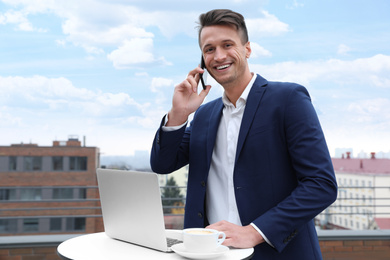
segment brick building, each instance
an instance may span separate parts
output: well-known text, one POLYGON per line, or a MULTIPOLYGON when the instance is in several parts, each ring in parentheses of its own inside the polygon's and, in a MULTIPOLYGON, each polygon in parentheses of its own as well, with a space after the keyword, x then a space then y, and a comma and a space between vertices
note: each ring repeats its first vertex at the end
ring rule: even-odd
POLYGON ((103 227, 96 178, 96 169, 99 165, 99 148, 82 146, 77 137, 72 136, 66 141, 53 141, 53 146, 39 146, 35 144, 14 144, 10 146, 0 146, 0 235, 25 235, 71 233, 89 233, 102 231, 103 227))

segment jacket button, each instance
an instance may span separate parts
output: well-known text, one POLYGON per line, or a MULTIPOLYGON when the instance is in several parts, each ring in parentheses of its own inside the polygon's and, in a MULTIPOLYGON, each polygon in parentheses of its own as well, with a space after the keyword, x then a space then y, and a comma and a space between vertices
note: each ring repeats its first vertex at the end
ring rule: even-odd
POLYGON ((203 218, 203 214, 200 212, 199 211, 198 216, 199 218, 203 218))
POLYGON ((205 181, 201 181, 201 186, 203 187, 207 186, 206 185, 205 181))

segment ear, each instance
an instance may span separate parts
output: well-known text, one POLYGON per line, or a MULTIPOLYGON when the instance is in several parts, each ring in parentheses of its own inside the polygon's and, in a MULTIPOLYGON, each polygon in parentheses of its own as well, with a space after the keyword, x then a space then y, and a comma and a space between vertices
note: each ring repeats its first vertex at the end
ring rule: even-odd
POLYGON ((245 45, 246 53, 246 58, 248 59, 250 56, 252 51, 251 48, 249 40, 245 45))

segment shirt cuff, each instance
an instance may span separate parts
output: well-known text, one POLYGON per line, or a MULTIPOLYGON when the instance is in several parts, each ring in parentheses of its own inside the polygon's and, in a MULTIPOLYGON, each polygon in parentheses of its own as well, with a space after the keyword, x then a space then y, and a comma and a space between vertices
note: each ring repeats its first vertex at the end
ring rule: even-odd
POLYGON ((270 246, 274 247, 273 245, 264 234, 254 223, 250 223, 251 226, 255 228, 255 230, 257 230, 264 239, 270 246))
POLYGON ((162 130, 165 132, 175 131, 178 130, 184 126, 189 122, 187 121, 181 125, 179 126, 164 126, 167 124, 168 120, 168 114, 166 114, 163 126, 162 125, 162 130))

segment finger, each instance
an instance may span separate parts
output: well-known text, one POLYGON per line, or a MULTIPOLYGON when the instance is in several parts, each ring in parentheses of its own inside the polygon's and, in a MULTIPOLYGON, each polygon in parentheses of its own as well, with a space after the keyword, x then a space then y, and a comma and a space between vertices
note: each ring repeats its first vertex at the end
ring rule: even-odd
POLYGON ((206 87, 204 90, 203 88, 199 95, 200 96, 203 98, 205 98, 208 94, 211 88, 211 85, 206 85, 206 87))
POLYGON ((216 229, 220 226, 220 222, 219 222, 212 224, 206 227, 207 228, 212 229, 216 229))
POLYGON ((198 67, 195 68, 189 72, 188 76, 196 77, 194 76, 200 73, 204 73, 204 70, 202 68, 198 67))
POLYGON ((226 238, 222 244, 222 245, 227 246, 234 246, 233 240, 229 238, 226 238))
MULTIPOLYGON (((200 79, 200 74, 204 73, 204 70, 199 67, 196 68, 189 72, 189 73, 187 77, 187 79, 191 80, 191 82, 193 78, 194 80, 193 84, 197 84, 195 85, 198 86, 200 79)), ((194 91, 195 93, 195 89, 194 87, 194 91)))
POLYGON ((199 79, 200 81, 199 74, 197 74, 193 77, 189 77, 188 79, 192 87, 192 91, 195 93, 197 93, 198 89, 199 79))

